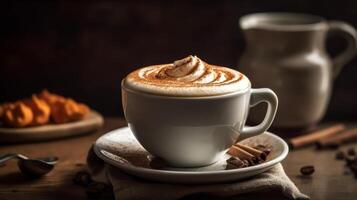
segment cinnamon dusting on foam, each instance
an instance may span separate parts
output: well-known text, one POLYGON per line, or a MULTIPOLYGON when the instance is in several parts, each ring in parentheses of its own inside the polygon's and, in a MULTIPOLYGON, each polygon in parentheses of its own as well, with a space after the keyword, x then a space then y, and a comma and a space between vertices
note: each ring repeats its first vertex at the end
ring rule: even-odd
POLYGON ((245 89, 250 86, 250 82, 244 75, 237 71, 227 68, 208 64, 204 62, 196 56, 189 56, 185 58, 177 61, 172 64, 153 65, 139 69, 131 73, 125 78, 124 83, 127 86, 133 89, 149 93, 174 96, 208 96, 224 94, 233 92, 245 89))

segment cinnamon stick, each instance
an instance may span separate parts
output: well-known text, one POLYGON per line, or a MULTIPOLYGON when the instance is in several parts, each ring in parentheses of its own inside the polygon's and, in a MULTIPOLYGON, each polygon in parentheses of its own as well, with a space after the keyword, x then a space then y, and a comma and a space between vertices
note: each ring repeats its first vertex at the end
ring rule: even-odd
POLYGON ((236 143, 234 146, 238 147, 253 155, 263 161, 265 161, 267 156, 265 153, 265 152, 255 149, 249 146, 243 145, 239 143, 236 143))
POLYGON ((268 148, 264 145, 259 144, 253 147, 253 148, 261 151, 265 153, 267 157, 270 153, 272 151, 270 150, 272 149, 268 148))
POLYGON ((341 132, 338 134, 331 137, 320 139, 316 144, 318 148, 325 148, 334 147, 337 145, 338 145, 352 141, 357 139, 357 128, 353 129, 352 129, 341 132))
POLYGON ((321 129, 305 135, 300 136, 290 139, 289 143, 292 148, 296 148, 312 144, 323 138, 327 138, 337 134, 338 133, 346 129, 345 125, 338 123, 340 124, 336 124, 327 128, 321 129))
POLYGON ((240 158, 242 160, 246 160, 253 164, 255 164, 259 161, 258 160, 255 156, 248 152, 236 146, 232 146, 229 150, 228 153, 233 156, 240 158))

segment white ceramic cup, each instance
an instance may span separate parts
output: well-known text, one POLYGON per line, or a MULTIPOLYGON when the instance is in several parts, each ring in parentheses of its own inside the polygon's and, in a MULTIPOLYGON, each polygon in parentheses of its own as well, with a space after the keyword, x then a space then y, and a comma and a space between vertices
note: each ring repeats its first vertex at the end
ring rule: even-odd
POLYGON ((218 161, 235 142, 254 136, 261 134, 269 128, 274 118, 278 105, 278 101, 277 97, 273 91, 267 88, 257 89, 251 89, 251 87, 231 93, 215 96, 189 97, 162 96, 154 94, 150 94, 128 88, 122 80, 122 98, 124 113, 129 127, 141 145, 150 153, 163 159, 169 164, 176 167, 196 167, 209 165, 218 161), (245 126, 245 124, 250 106, 254 106, 265 101, 268 105, 267 113, 263 121, 256 126, 251 127, 245 126))

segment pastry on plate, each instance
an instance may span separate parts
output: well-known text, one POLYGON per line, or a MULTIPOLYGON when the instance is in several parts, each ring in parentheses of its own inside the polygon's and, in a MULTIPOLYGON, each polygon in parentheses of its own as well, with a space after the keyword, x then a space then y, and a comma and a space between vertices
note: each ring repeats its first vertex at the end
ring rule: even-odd
POLYGON ((89 107, 84 104, 80 103, 77 102, 70 98, 65 98, 61 96, 54 94, 51 93, 46 90, 39 94, 40 98, 41 98, 47 102, 51 109, 51 119, 56 123, 64 123, 73 121, 77 121, 83 119, 90 111, 89 107))
POLYGON ((23 102, 19 101, 16 102, 3 104, 1 107, 2 113, 1 118, 4 123, 8 126, 13 127, 22 127, 29 126, 31 123, 33 119, 33 113, 30 107, 26 106, 23 102))
POLYGON ((6 126, 18 128, 23 127, 45 125, 43 124, 53 123, 57 124, 71 122, 81 120, 90 112, 90 108, 86 105, 82 103, 77 102, 73 99, 64 97, 50 92, 45 90, 40 93, 31 95, 31 98, 19 100, 15 102, 5 103, 0 106, 0 123, 6 126))
POLYGON ((33 126, 41 125, 45 124, 49 122, 50 113, 50 109, 49 105, 44 101, 45 100, 39 99, 35 94, 29 99, 24 100, 25 105, 29 107, 32 111, 33 115, 33 119, 30 125, 33 126))

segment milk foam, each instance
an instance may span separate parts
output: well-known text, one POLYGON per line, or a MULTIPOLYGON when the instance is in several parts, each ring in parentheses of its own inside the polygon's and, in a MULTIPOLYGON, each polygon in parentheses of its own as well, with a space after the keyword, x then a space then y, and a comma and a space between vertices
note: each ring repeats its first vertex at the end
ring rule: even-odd
POLYGON ((155 65, 142 68, 131 73, 124 79, 124 85, 135 90, 154 94, 174 96, 209 96, 225 94, 245 89, 250 87, 250 81, 244 75, 237 71, 227 68, 208 64, 204 62, 196 56, 189 56, 185 58, 177 61, 172 64, 155 65))

